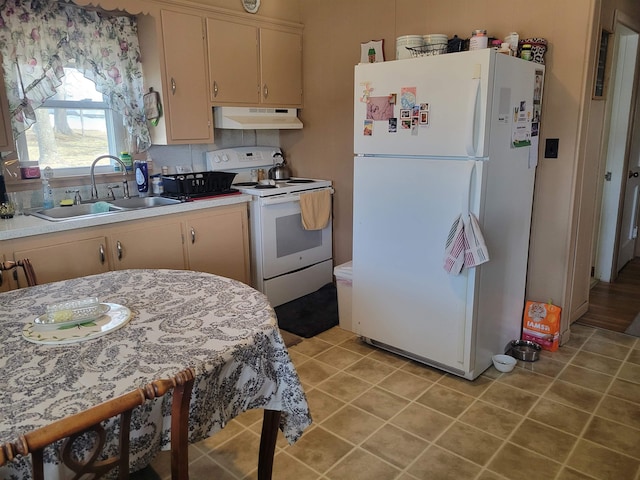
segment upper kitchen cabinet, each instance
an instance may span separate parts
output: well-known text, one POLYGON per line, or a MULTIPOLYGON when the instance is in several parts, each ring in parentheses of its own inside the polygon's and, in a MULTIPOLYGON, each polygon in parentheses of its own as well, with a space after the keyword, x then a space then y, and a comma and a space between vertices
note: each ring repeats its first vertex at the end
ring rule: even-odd
POLYGON ((139 36, 145 81, 145 87, 160 92, 163 111, 157 126, 151 126, 152 143, 165 145, 207 143, 213 143, 212 112, 208 98, 208 89, 204 26, 204 19, 202 15, 166 10, 162 10, 159 16, 143 15, 139 17, 139 36))
POLYGON ((302 107, 302 34, 298 32, 285 31, 268 28, 260 28, 260 45, 261 103, 268 106, 302 107))
POLYGON ((229 105, 291 107, 302 107, 302 34, 300 28, 227 20, 226 18, 210 17, 207 21, 207 35, 211 102, 215 105, 229 105))
POLYGON ((211 100, 214 105, 225 104, 234 104, 257 105, 260 99, 259 94, 259 63, 258 30, 255 26, 210 18, 206 18, 209 64, 210 92, 211 100))

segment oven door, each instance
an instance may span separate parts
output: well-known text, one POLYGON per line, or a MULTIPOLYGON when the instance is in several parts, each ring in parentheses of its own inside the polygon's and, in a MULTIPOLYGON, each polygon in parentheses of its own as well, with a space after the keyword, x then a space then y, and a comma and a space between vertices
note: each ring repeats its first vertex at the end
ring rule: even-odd
POLYGON ((324 229, 320 230, 305 230, 302 225, 299 195, 294 193, 260 198, 260 214, 262 218, 262 256, 263 278, 267 279, 307 267, 332 258, 332 217, 324 229))

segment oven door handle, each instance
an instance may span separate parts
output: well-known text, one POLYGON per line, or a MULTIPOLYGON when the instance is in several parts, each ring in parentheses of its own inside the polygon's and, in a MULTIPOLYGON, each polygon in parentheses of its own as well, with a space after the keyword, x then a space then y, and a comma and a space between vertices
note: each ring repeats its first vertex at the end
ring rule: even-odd
MULTIPOLYGON (((295 202, 299 202, 300 198, 300 194, 305 192, 299 192, 301 193, 296 193, 277 195, 269 197, 262 197, 259 201, 261 206, 273 205, 285 203, 295 202)), ((329 189, 331 194, 334 194, 334 189, 330 187, 329 189)))

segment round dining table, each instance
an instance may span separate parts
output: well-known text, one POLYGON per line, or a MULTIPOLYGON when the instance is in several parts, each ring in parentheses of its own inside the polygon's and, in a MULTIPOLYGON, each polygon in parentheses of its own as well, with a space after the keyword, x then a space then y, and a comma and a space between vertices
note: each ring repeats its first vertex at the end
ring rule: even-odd
MULTIPOLYGON (((172 377, 186 368, 192 368, 195 376, 189 411, 189 442, 196 442, 216 433, 238 414, 251 409, 280 411, 279 426, 289 443, 294 443, 312 422, 303 388, 278 329, 276 316, 265 295, 238 281, 208 273, 180 270, 145 269, 115 271, 0 293, 0 444, 17 440, 20 435, 91 407, 159 379, 172 377), (86 298, 97 297, 107 311, 97 320, 58 329, 39 325, 49 305, 86 298)), ((149 464, 158 451, 170 448, 170 411, 164 403, 170 395, 152 401, 150 407, 135 409, 134 414, 130 458, 131 471, 139 470, 149 464)), ((19 457, 0 468, 0 478, 29 478, 29 457, 19 457)), ((45 457, 47 478, 64 478, 66 473, 53 446, 45 457)))

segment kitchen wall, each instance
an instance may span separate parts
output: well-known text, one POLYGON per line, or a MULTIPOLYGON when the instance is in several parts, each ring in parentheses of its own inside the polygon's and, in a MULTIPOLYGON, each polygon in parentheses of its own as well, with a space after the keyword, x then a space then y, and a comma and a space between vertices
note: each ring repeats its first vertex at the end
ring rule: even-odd
MULTIPOLYGON (((334 201, 334 263, 339 264, 351 259, 352 215, 353 145, 352 137, 353 67, 360 59, 360 42, 383 39, 386 60, 395 59, 395 38, 400 35, 435 33, 468 37, 473 29, 484 28, 492 35, 502 37, 514 30, 522 37, 541 36, 549 41, 541 134, 541 146, 547 138, 560 138, 559 159, 540 159, 536 183, 527 298, 535 300, 551 300, 564 307, 563 330, 587 307, 593 230, 596 221, 596 193, 599 183, 597 169, 603 126, 606 116, 606 102, 590 100, 600 26, 613 27, 614 11, 619 10, 640 22, 640 10, 636 0, 540 0, 536 2, 513 0, 506 5, 486 0, 264 0, 258 15, 301 23, 305 26, 303 39, 304 107, 299 114, 306 127, 300 131, 265 132, 266 137, 253 137, 251 132, 216 132, 216 145, 206 146, 153 147, 150 153, 162 163, 183 164, 186 157, 196 167, 207 149, 262 143, 282 145, 295 175, 333 179, 336 190, 334 201)), ((239 0, 196 0, 192 3, 243 11, 239 0)), ((188 4, 179 0, 175 4, 188 4)))
MULTIPOLYGON (((591 99, 600 27, 613 29, 615 11, 623 12, 633 20, 640 22, 640 9, 636 0, 540 0, 536 2, 513 0, 505 7, 488 0, 292 0, 263 1, 258 15, 305 24, 303 57, 305 106, 299 113, 306 127, 301 131, 282 131, 279 140, 296 175, 331 178, 336 186, 334 227, 335 263, 339 264, 351 258, 352 212, 352 131, 353 67, 359 60, 359 42, 383 39, 386 60, 395 59, 395 37, 409 34, 442 33, 467 37, 474 28, 486 28, 490 35, 502 37, 511 31, 518 31, 522 37, 541 36, 549 41, 541 137, 541 146, 547 138, 560 138, 559 159, 541 159, 538 170, 534 205, 527 298, 552 300, 564 307, 563 331, 587 309, 593 246, 593 232, 598 222, 600 178, 598 171, 604 123, 607 115, 606 101, 591 99)), ((206 147, 154 147, 153 155, 168 161, 187 153, 196 165, 206 147)), ((252 143, 250 138, 217 134, 215 148, 252 143)), ((194 0, 193 3, 242 11, 240 0, 194 0)), ((632 148, 640 151, 640 138, 632 140, 632 148)), ((272 137, 264 143, 277 144, 277 140, 272 137)))
MULTIPOLYGON (((574 192, 583 182, 587 134, 597 134, 602 128, 602 118, 588 122, 600 7, 600 0, 540 0, 536 2, 514 0, 505 5, 487 0, 348 0, 300 0, 302 22, 305 26, 304 41, 304 81, 305 107, 300 114, 306 128, 300 132, 281 132, 281 144, 298 174, 331 178, 335 183, 335 260, 337 264, 351 259, 352 185, 353 172, 352 141, 353 67, 359 60, 361 42, 383 39, 386 60, 395 58, 395 38, 400 35, 435 33, 468 37, 473 29, 484 28, 492 35, 502 37, 515 30, 523 37, 540 36, 549 40, 541 133, 541 146, 547 138, 560 138, 559 159, 540 159, 536 184, 527 297, 534 300, 552 300, 566 308, 562 329, 567 330, 570 319, 578 214, 587 217, 593 213, 579 211, 574 192)), ((636 2, 604 0, 606 12, 618 7, 637 11, 636 2)))
MULTIPOLYGON (((299 0, 263 0, 256 15, 295 22, 300 22, 300 7, 299 0)), ((192 0, 192 3, 204 5, 224 8, 228 10, 245 12, 240 0, 192 0)))

